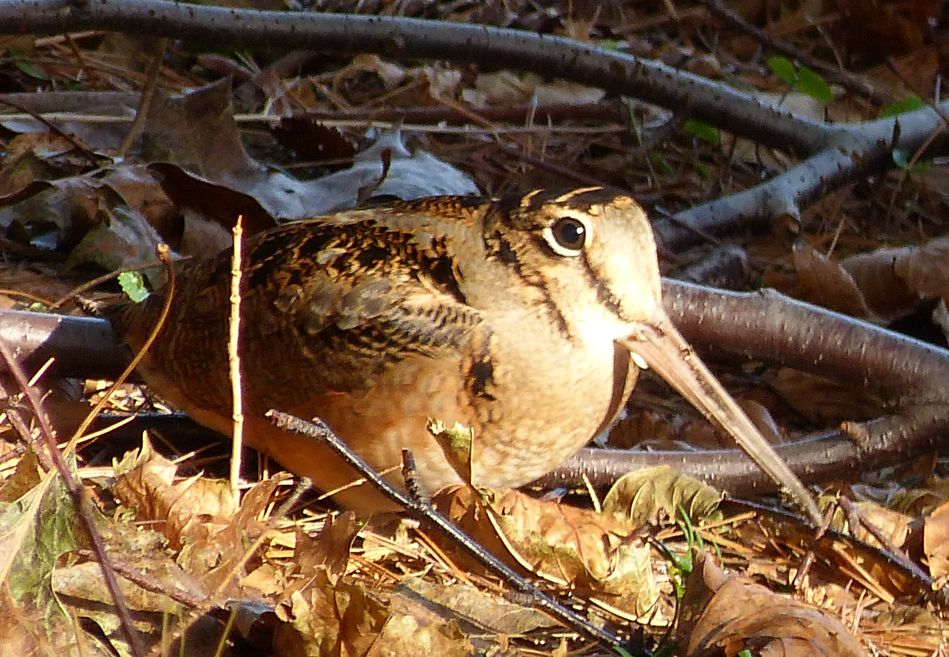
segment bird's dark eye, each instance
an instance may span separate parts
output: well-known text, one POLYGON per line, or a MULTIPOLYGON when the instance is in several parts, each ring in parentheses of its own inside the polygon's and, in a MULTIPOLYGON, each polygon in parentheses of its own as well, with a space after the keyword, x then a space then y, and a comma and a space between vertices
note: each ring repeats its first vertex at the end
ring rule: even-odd
POLYGON ((565 217, 556 221, 550 229, 551 236, 558 246, 574 255, 578 254, 585 244, 587 233, 585 225, 577 219, 572 217, 565 217))

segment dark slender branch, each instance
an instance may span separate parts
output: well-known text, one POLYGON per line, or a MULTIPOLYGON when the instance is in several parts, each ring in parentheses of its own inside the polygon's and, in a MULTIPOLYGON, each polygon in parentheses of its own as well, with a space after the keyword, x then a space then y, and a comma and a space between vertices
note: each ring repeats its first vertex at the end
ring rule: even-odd
POLYGON ((12 0, 0 5, 0 34, 51 34, 88 29, 102 29, 243 47, 272 47, 290 43, 294 48, 339 53, 373 52, 399 58, 420 58, 481 63, 495 67, 510 67, 583 82, 616 94, 634 96, 648 102, 673 109, 689 107, 692 116, 769 146, 812 152, 819 149, 834 129, 717 82, 649 60, 563 38, 510 29, 399 17, 246 10, 159 0, 100 0, 88 3, 52 2, 48 0, 12 0))
POLYGON ((712 14, 731 26, 749 34, 765 47, 797 61, 806 66, 823 71, 830 81, 838 83, 853 93, 881 104, 891 100, 888 96, 876 90, 871 83, 861 77, 839 69, 781 40, 775 39, 765 31, 750 23, 725 5, 721 0, 701 0, 712 14))
POLYGON ((595 626, 584 617, 559 603, 509 567, 469 537, 444 516, 418 497, 408 495, 395 488, 320 421, 310 422, 276 410, 268 410, 267 415, 277 427, 291 433, 326 443, 349 465, 383 494, 405 509, 417 519, 434 525, 486 568, 499 576, 520 592, 527 595, 535 606, 542 609, 568 626, 593 639, 629 649, 616 634, 606 629, 595 626))
POLYGON ((134 626, 128 606, 119 586, 117 577, 108 556, 104 541, 96 526, 94 515, 94 508, 88 492, 82 484, 74 478, 57 444, 54 432, 42 407, 42 402, 37 391, 31 386, 23 370, 18 363, 7 342, 0 338, 0 359, 16 381, 31 407, 39 427, 48 453, 77 511, 97 559, 105 585, 113 601, 122 631, 134 656, 145 657, 145 647, 140 636, 134 626))
MULTIPOLYGON (((775 447, 780 455, 804 482, 825 481, 903 460, 908 456, 939 447, 949 427, 949 352, 858 320, 784 297, 777 293, 732 293, 666 280, 663 287, 664 305, 674 323, 689 341, 768 362, 775 362, 891 394, 897 415, 884 417, 865 424, 848 424, 842 430, 775 447)), ((683 472, 716 483, 735 495, 774 490, 772 484, 749 460, 736 457, 733 450, 674 453, 669 452, 635 453, 619 450, 585 450, 541 483, 579 485, 584 474, 597 485, 607 485, 623 474, 645 464, 669 464, 683 472)))
MULTIPOLYGON (((930 151, 941 151, 949 143, 944 122, 934 109, 927 109, 886 119, 857 124, 837 125, 838 132, 822 150, 784 172, 753 188, 729 195, 676 214, 674 220, 658 219, 653 223, 657 239, 664 247, 674 251, 685 248, 702 240, 699 231, 715 235, 736 229, 766 229, 774 218, 785 216, 798 219, 802 209, 831 191, 866 174, 885 169, 889 166, 892 151, 897 148, 913 153, 930 141, 934 132, 943 132, 942 137, 930 145, 930 151)), ((949 101, 936 108, 942 111, 949 110, 949 101)))
MULTIPOLYGON (((562 38, 509 29, 398 17, 245 10, 158 0, 100 0, 91 3, 48 0, 14 0, 0 4, 0 33, 56 33, 86 29, 103 29, 240 46, 268 46, 293 43, 294 48, 346 53, 373 52, 401 58, 430 58, 510 67, 570 79, 680 111, 767 146, 794 150, 816 156, 757 188, 683 212, 676 220, 713 235, 740 228, 762 225, 784 213, 796 217, 801 206, 863 173, 884 168, 893 145, 914 152, 925 139, 918 136, 941 128, 942 122, 931 109, 868 124, 823 124, 792 113, 725 85, 656 62, 562 38), (896 144, 889 143, 898 123, 908 133, 896 144)), ((697 232, 660 223, 658 232, 666 248, 679 248, 697 239, 697 232)))

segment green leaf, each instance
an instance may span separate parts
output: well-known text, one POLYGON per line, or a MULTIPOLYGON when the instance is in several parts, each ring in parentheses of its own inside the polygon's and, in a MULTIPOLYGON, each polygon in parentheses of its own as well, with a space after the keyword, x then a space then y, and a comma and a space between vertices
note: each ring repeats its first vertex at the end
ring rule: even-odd
POLYGON ((918 96, 913 95, 908 97, 898 100, 883 107, 880 111, 879 118, 886 118, 908 112, 914 111, 923 108, 927 106, 925 102, 921 100, 918 96))
POLYGON ((906 151, 900 148, 894 148, 892 152, 892 161, 900 168, 906 170, 910 169, 909 157, 906 151))
POLYGON ((791 87, 797 82, 798 76, 795 66, 788 58, 781 56, 774 56, 767 59, 766 63, 773 73, 791 87))
POLYGON ((918 173, 928 171, 931 167, 930 163, 918 161, 914 163, 911 162, 911 155, 904 149, 898 148, 894 148, 891 155, 893 162, 901 169, 911 173, 918 173))
POLYGON ((616 39, 603 39, 595 43, 598 47, 605 50, 614 51, 619 50, 627 46, 627 43, 625 41, 616 39))
POLYGON ((674 170, 667 160, 663 157, 661 153, 654 152, 649 155, 650 162, 657 175, 667 175, 672 174, 674 170))
POLYGON ((704 122, 696 120, 689 120, 684 123, 684 128, 688 133, 701 140, 716 145, 719 143, 719 133, 716 128, 704 122))
POLYGON ((15 600, 29 599, 38 608, 54 614, 57 608, 51 586, 51 576, 60 555, 72 551, 83 544, 84 534, 74 522, 76 514, 70 497, 59 477, 39 478, 29 470, 36 470, 36 464, 27 460, 20 463, 14 476, 15 482, 5 482, 0 507, 0 571, 6 573, 4 587, 15 600))
POLYGON ((14 64, 20 71, 30 77, 38 80, 47 81, 50 79, 46 73, 21 53, 14 51, 9 51, 14 64))
POLYGON ((799 91, 811 97, 820 102, 826 103, 833 100, 833 94, 831 88, 826 82, 818 73, 807 67, 801 66, 798 72, 798 79, 794 86, 799 91))
POLYGON ((149 293, 145 285, 144 279, 140 272, 123 272, 118 275, 118 281, 121 288, 126 295, 135 303, 139 303, 147 297, 149 293))

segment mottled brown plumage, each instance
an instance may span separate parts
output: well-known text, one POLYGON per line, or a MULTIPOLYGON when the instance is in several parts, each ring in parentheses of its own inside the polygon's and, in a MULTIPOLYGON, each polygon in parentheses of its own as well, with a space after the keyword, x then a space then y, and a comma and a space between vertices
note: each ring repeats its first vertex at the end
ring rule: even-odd
MULTIPOLYGON (((462 423, 474 429, 472 478, 475 484, 504 488, 525 484, 554 468, 615 419, 628 398, 638 371, 623 340, 642 326, 669 326, 661 306, 659 277, 651 229, 641 208, 629 197, 594 188, 564 193, 534 192, 517 199, 502 201, 455 197, 436 198, 341 213, 279 227, 244 241, 241 346, 247 442, 326 490, 346 483, 354 477, 325 446, 275 430, 261 415, 272 407, 306 418, 319 417, 378 470, 398 465, 403 446, 415 452, 423 485, 431 491, 460 480, 451 461, 426 428, 429 418, 462 423)), ((139 370, 153 389, 206 425, 225 433, 230 429, 231 403, 226 356, 230 252, 185 267, 179 275, 170 317, 139 370)), ((156 293, 143 304, 127 306, 112 319, 133 349, 138 349, 156 320, 164 298, 156 293)), ((338 496, 343 504, 365 511, 381 507, 380 495, 363 484, 338 496)))

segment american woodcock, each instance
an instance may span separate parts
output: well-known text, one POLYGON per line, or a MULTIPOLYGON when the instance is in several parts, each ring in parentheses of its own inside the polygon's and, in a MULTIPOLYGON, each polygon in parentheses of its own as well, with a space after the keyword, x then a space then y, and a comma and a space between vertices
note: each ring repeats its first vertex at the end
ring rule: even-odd
MULTIPOLYGON (((326 491, 349 483, 355 476, 325 445, 280 431, 262 416, 271 407, 305 418, 319 417, 378 471, 399 465, 402 447, 414 452, 422 484, 430 491, 461 481, 455 463, 428 429, 430 419, 462 423, 475 431, 470 463, 472 484, 498 488, 520 487, 555 468, 619 416, 645 360, 738 443, 748 454, 814 515, 817 511, 808 493, 684 342, 663 311, 654 239, 644 211, 631 198, 595 187, 560 193, 536 191, 511 200, 441 197, 344 212, 274 228, 245 240, 240 347, 247 442, 326 491)), ((168 319, 139 369, 153 389, 206 426, 229 434, 232 412, 227 353, 231 253, 185 266, 179 275, 168 319)), ((132 348, 139 349, 161 312, 162 292, 112 314, 113 322, 132 348)), ((366 484, 338 494, 338 502, 363 512, 381 507, 383 498, 366 484)))

